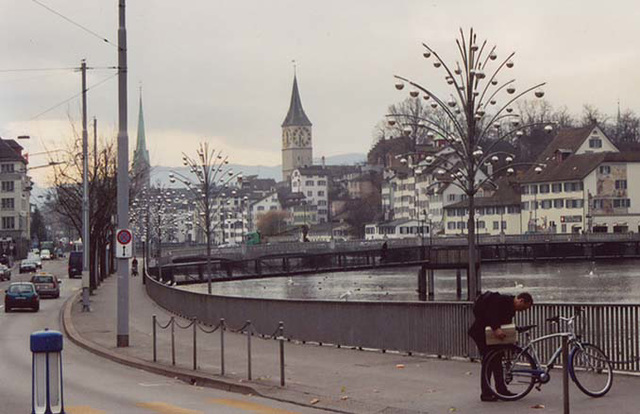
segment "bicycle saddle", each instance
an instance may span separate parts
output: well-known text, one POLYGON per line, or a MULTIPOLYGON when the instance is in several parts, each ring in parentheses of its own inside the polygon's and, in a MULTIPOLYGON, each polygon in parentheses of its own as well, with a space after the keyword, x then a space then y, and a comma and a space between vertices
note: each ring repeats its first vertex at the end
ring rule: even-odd
POLYGON ((528 331, 538 326, 536 325, 538 324, 532 324, 534 325, 530 325, 520 326, 516 327, 516 331, 519 333, 523 333, 528 331))

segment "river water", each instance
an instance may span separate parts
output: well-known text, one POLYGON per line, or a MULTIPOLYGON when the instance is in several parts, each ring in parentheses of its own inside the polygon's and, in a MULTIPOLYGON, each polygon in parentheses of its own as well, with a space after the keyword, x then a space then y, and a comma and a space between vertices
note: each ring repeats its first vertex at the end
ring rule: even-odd
MULTIPOLYGON (((516 294, 522 291, 530 292, 536 301, 552 302, 615 303, 640 303, 640 260, 615 260, 617 261, 579 262, 493 263, 482 265, 482 290, 496 290, 506 294, 516 294)), ((381 269, 351 272, 341 272, 312 275, 214 283, 212 292, 217 295, 283 299, 313 299, 358 301, 356 300, 417 301, 417 267, 406 268, 381 269)), ((456 300, 455 271, 441 270, 436 272, 436 289, 435 300, 456 300)), ((188 290, 206 292, 206 284, 184 286, 188 290)), ((466 297, 466 284, 463 271, 463 297, 466 297)))

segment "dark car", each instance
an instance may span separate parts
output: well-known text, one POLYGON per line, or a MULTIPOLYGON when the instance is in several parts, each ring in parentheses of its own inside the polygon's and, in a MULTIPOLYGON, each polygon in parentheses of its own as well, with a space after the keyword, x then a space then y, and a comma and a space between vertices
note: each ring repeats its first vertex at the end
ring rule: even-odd
POLYGON ((44 273, 39 273, 33 276, 30 281, 35 285, 37 293, 41 297, 50 296, 48 297, 58 298, 60 295, 60 284, 58 279, 52 274, 42 272, 44 273))
POLYGON ((11 274, 12 276, 11 270, 9 267, 3 264, 0 264, 0 281, 3 280, 11 280, 11 274))
POLYGON ((19 308, 28 308, 38 312, 39 308, 39 296, 34 285, 29 282, 15 282, 10 284, 5 293, 5 298, 4 302, 5 306, 5 312, 9 312, 14 309, 19 308))
POLYGON ((69 278, 73 278, 77 276, 81 276, 83 268, 83 252, 79 251, 74 251, 69 254, 68 268, 68 272, 69 278))

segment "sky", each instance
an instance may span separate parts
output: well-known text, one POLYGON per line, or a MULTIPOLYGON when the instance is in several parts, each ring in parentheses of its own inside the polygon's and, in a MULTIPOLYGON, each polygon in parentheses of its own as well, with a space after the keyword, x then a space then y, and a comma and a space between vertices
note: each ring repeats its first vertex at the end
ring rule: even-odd
MULTIPOLYGON (((471 0, 424 1, 402 0, 243 0, 191 0, 185 3, 156 0, 127 2, 129 138, 131 151, 136 139, 139 94, 142 87, 147 141, 152 165, 180 166, 182 153, 194 154, 199 143, 205 139, 239 164, 278 165, 281 161, 281 124, 289 107, 295 59, 299 87, 304 109, 313 124, 314 157, 369 151, 375 126, 384 116, 389 105, 407 98, 407 90, 395 91, 393 75, 404 75, 448 97, 444 73, 422 57, 422 42, 429 44, 451 64, 457 59, 455 44, 459 28, 474 28, 480 38, 496 46, 499 58, 515 50, 515 65, 508 74, 520 88, 546 81, 545 98, 555 107, 565 106, 576 115, 586 103, 612 115, 618 106, 640 112, 640 48, 636 47, 640 32, 640 9, 634 1, 560 1, 514 2, 471 0)), ((89 118, 97 117, 100 140, 114 138, 118 132, 117 78, 112 67, 117 64, 117 49, 42 7, 40 2, 111 42, 117 44, 118 0, 0 0, 0 134, 4 139, 28 134, 32 139, 21 142, 31 154, 32 167, 48 161, 38 152, 66 147, 75 130, 81 132, 80 99, 80 74, 73 70, 12 72, 8 69, 78 68, 83 57, 94 70, 88 72, 88 92, 89 118)), ((33 171, 37 182, 44 179, 47 169, 33 171)))

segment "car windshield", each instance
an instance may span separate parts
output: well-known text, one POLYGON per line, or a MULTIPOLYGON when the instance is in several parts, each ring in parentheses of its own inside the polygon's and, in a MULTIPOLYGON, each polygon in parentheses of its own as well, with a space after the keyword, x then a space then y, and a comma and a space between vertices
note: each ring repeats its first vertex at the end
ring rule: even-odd
POLYGON ((35 283, 53 283, 53 277, 51 276, 34 276, 32 282, 35 283))
POLYGON ((22 284, 20 285, 11 285, 8 290, 9 293, 32 293, 33 291, 33 285, 22 284))

